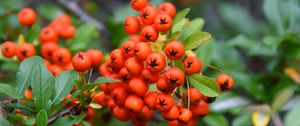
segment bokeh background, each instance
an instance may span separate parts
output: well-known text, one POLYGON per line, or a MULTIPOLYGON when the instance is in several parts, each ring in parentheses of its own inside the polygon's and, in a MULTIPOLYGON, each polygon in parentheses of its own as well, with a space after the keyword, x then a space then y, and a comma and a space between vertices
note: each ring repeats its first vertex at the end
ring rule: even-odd
MULTIPOLYGON (((203 31, 211 32, 213 38, 210 42, 204 45, 196 51, 200 59, 206 64, 211 64, 220 68, 235 78, 235 89, 231 92, 222 94, 216 101, 210 105, 211 111, 207 117, 198 120, 198 125, 205 126, 248 126, 260 124, 272 126, 300 126, 299 114, 300 110, 300 0, 173 0, 169 1, 175 4, 178 11, 189 7, 191 10, 188 16, 191 19, 199 18, 200 22, 197 27, 203 27, 203 31)), ((57 16, 66 13, 72 17, 72 21, 78 30, 75 38, 59 44, 65 47, 69 48, 73 54, 79 51, 83 51, 90 48, 97 48, 108 54, 109 51, 120 46, 124 40, 128 38, 123 29, 123 22, 126 16, 130 15, 139 14, 131 9, 129 5, 129 0, 0 0, 0 42, 7 40, 19 41, 21 33, 25 33, 26 40, 33 42, 39 35, 39 30, 57 16), (17 12, 24 7, 31 7, 38 13, 39 19, 37 23, 29 29, 25 29, 19 26, 17 18, 17 12)), ((13 59, 7 59, 0 55, 0 82, 15 84, 15 75, 18 69, 19 62, 13 59)), ((96 125, 109 125, 113 126, 132 125, 129 123, 122 123, 113 118, 109 112, 105 109, 97 110, 98 114, 94 121, 96 125)), ((166 121, 163 121, 161 117, 155 117, 149 125, 167 125, 166 121)), ((158 5, 165 0, 152 0, 153 5, 158 5)), ((205 70, 204 74, 210 74, 216 76, 209 70, 205 70)))

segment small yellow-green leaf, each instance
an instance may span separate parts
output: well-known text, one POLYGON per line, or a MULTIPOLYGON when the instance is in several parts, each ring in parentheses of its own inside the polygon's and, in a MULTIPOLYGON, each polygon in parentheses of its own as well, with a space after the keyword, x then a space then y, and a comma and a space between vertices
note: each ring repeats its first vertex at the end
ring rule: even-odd
POLYGON ((210 39, 211 39, 211 35, 209 33, 205 32, 202 32, 198 31, 200 32, 196 32, 187 37, 185 41, 184 40, 185 49, 187 50, 191 50, 197 48, 202 45, 210 39))
POLYGON ((290 87, 288 87, 284 89, 279 92, 278 93, 273 101, 271 106, 272 112, 276 112, 277 111, 292 97, 294 93, 294 90, 290 87))
POLYGON ((195 75, 192 75, 188 77, 189 81, 190 86, 191 85, 203 94, 203 95, 211 97, 216 97, 220 95, 220 91, 218 86, 214 80, 208 77, 198 74, 193 74, 195 75))
POLYGON ((173 24, 175 24, 184 18, 185 18, 188 13, 189 13, 190 9, 191 8, 187 8, 177 13, 174 19, 173 24))

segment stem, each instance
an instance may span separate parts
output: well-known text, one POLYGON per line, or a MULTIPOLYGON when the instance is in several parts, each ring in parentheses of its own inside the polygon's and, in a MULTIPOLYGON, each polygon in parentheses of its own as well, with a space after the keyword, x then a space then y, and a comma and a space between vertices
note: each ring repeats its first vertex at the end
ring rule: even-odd
POLYGON ((75 105, 73 106, 68 108, 61 111, 48 119, 48 124, 49 124, 53 122, 60 117, 71 112, 71 109, 75 106, 77 105, 75 105))
POLYGON ((206 64, 206 66, 215 70, 221 73, 224 73, 222 70, 216 67, 209 64, 206 64))
POLYGON ((174 60, 172 60, 172 64, 174 68, 176 66, 174 60))
POLYGON ((187 87, 188 95, 188 105, 187 109, 191 108, 190 107, 190 94, 189 81, 187 76, 186 78, 187 87))
POLYGON ((93 66, 89 71, 88 82, 89 85, 90 81, 93 71, 93 66))

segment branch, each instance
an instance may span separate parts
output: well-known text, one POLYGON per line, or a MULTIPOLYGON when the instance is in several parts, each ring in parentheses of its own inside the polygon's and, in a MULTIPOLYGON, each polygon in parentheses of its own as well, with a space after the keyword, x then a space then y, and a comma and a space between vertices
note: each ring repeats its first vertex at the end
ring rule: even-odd
POLYGON ((74 107, 77 105, 70 107, 61 111, 48 119, 48 124, 50 124, 60 117, 66 114, 69 114, 73 108, 74 107))

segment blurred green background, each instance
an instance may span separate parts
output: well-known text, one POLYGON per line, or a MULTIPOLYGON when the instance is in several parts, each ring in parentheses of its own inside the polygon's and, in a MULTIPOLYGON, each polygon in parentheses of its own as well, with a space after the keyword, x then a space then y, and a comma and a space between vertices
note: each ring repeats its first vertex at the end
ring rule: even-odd
MULTIPOLYGON (((214 38, 208 43, 196 50, 197 56, 206 64, 211 64, 220 68, 235 78, 235 87, 233 91, 229 93, 225 93, 218 97, 216 102, 210 105, 211 111, 207 117, 198 120, 198 125, 211 126, 248 126, 260 124, 266 124, 270 126, 300 126, 299 114, 300 110, 300 0, 174 0, 169 2, 175 3, 178 11, 187 8, 192 8, 188 18, 193 19, 201 17, 205 20, 205 24, 199 23, 199 27, 203 27, 203 31, 210 32, 214 38)), ((60 42, 61 45, 70 49, 72 53, 85 50, 89 48, 97 48, 107 53, 111 50, 120 46, 122 42, 128 38, 123 29, 123 22, 126 16, 139 14, 131 9, 129 5, 129 0, 0 0, 0 42, 7 40, 12 40, 17 41, 20 33, 24 33, 27 41, 32 42, 39 36, 39 32, 42 27, 47 25, 52 19, 61 14, 66 13, 72 17, 72 21, 77 29, 76 37, 65 42, 60 42), (32 27, 28 29, 21 28, 18 23, 17 16, 18 11, 24 7, 30 7, 35 9, 39 16, 38 22, 32 27)), ((18 69, 19 64, 16 60, 6 59, 0 56, 0 82, 15 83, 15 75, 18 69)), ((113 118, 106 109, 97 111, 101 112, 95 119, 95 125, 131 125, 128 123, 122 123, 113 118)), ((166 121, 162 121, 160 117, 153 119, 150 125, 166 125, 166 121)), ((165 0, 152 0, 153 5, 158 5, 165 0)), ((203 73, 215 76, 209 69, 203 73)))

